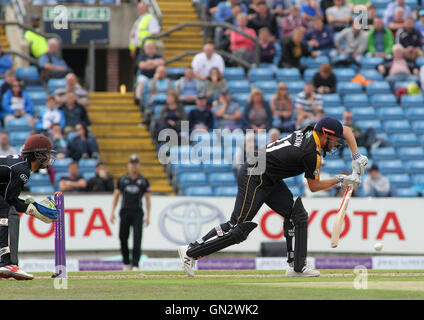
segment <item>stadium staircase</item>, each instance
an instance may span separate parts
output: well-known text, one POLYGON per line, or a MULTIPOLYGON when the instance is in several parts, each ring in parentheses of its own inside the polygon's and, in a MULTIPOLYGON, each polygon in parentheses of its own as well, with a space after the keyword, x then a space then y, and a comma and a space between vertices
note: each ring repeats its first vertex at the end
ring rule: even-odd
POLYGON ((142 124, 142 118, 138 108, 134 103, 133 93, 124 94, 109 92, 96 92, 89 94, 90 104, 87 108, 88 113, 92 123, 91 128, 98 141, 101 156, 108 168, 115 178, 121 176, 127 172, 127 165, 129 156, 134 153, 140 157, 141 161, 141 173, 149 180, 152 192, 171 194, 173 190, 167 177, 163 166, 158 162, 156 150, 153 144, 148 129, 142 124))
MULTIPOLYGON (((168 30, 182 23, 191 22, 201 22, 195 9, 190 0, 159 0, 157 1, 162 13, 162 31, 168 30)), ((167 37, 163 37, 163 41, 165 46, 165 59, 167 60, 188 50, 202 50, 202 31, 200 27, 186 27, 184 29, 174 32, 167 37)), ((178 67, 185 67, 191 64, 192 56, 187 56, 180 60, 169 64, 169 66, 178 67)))
POLYGON ((5 35, 5 30, 3 25, 0 25, 0 41, 2 44, 3 50, 10 50, 9 45, 6 34, 5 35))

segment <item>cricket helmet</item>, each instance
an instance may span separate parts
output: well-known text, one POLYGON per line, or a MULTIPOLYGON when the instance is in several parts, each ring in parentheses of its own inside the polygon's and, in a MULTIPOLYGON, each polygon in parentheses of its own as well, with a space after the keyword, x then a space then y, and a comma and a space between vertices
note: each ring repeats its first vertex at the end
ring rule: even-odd
POLYGON ((40 164, 40 168, 46 168, 53 164, 54 159, 50 154, 55 151, 52 149, 52 145, 50 139, 45 136, 41 134, 34 134, 27 138, 22 148, 21 153, 23 157, 28 159, 31 161, 39 160, 40 164))

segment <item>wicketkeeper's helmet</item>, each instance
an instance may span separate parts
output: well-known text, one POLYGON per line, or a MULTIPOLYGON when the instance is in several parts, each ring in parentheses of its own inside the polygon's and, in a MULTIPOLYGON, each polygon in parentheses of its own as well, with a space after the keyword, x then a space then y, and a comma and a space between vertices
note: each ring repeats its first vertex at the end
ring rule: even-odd
POLYGON ((40 164, 40 168, 46 168, 53 164, 54 159, 50 154, 55 151, 52 149, 52 145, 50 139, 43 135, 39 134, 34 134, 27 138, 22 148, 21 153, 23 157, 31 161, 39 160, 40 164))

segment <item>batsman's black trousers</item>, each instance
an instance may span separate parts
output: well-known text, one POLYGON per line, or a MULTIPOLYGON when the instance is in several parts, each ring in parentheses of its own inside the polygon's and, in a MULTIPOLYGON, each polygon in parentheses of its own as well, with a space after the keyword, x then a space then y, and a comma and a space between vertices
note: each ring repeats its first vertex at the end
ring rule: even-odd
POLYGON ((143 226, 144 214, 143 210, 137 209, 120 209, 120 226, 119 235, 121 247, 121 252, 123 259, 123 263, 128 265, 130 264, 133 266, 138 267, 141 254, 141 246, 143 226), (128 243, 129 236, 130 230, 131 226, 133 230, 133 240, 132 261, 130 261, 128 243))
POLYGON ((234 209, 232 213, 230 221, 233 225, 252 220, 258 211, 264 203, 277 213, 285 218, 290 218, 294 202, 293 195, 285 183, 281 178, 271 177, 265 173, 259 174, 253 174, 255 165, 250 165, 246 163, 240 169, 237 177, 238 187, 238 191, 234 209))

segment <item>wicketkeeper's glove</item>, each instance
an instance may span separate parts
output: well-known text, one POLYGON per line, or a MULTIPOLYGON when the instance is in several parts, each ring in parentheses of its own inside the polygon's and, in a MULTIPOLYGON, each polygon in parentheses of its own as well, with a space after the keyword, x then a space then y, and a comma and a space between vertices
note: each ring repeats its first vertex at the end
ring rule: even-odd
POLYGON ((52 198, 49 196, 40 202, 32 201, 29 205, 25 213, 34 217, 46 223, 51 223, 57 220, 59 212, 52 198))

